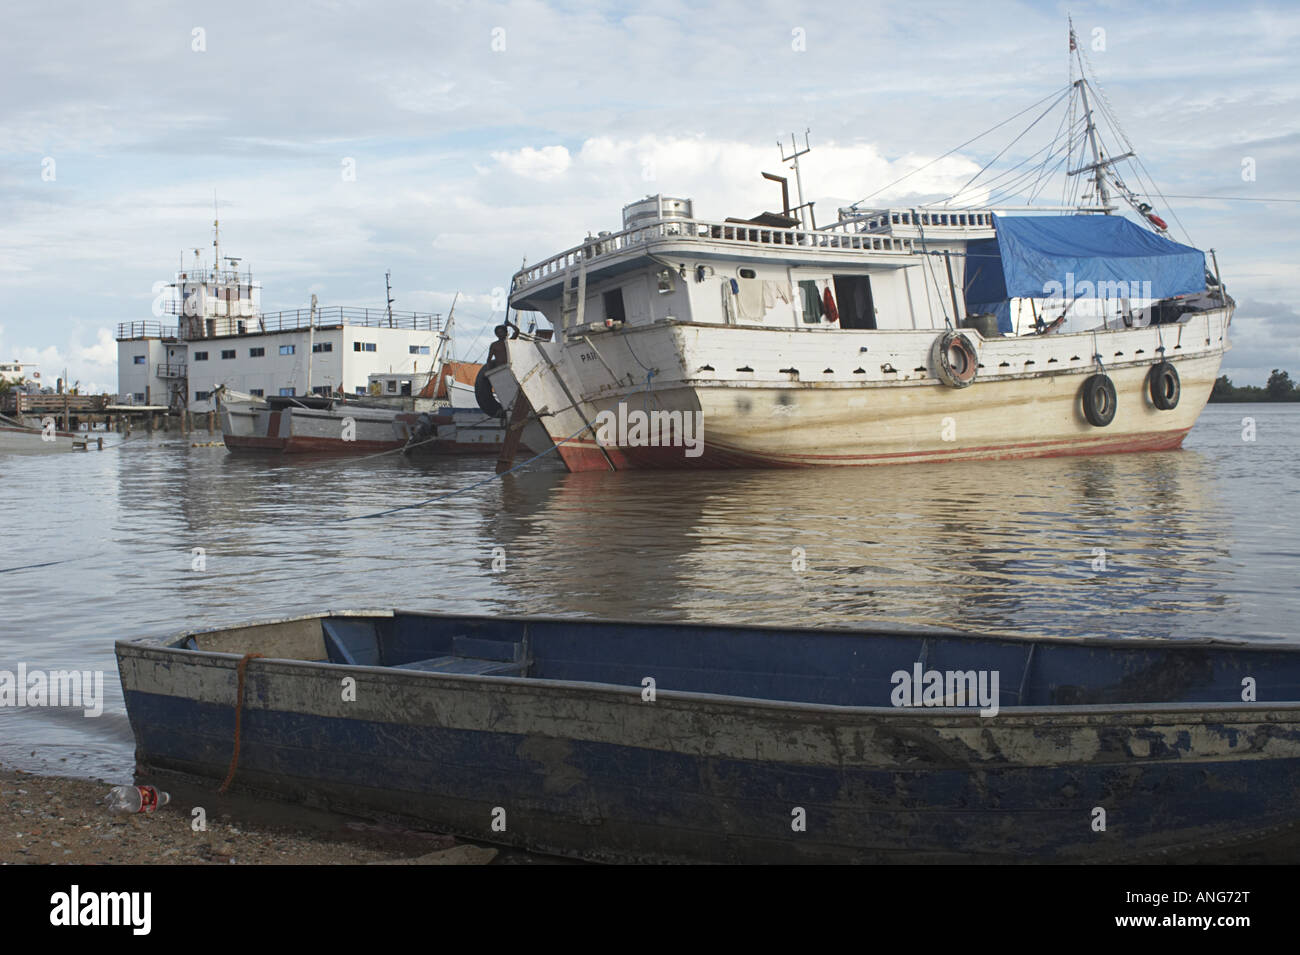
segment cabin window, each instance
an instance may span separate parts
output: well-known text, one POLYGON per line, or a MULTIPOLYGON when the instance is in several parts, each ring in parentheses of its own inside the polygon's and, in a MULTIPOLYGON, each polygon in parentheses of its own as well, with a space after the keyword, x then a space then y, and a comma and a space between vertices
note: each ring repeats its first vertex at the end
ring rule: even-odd
POLYGON ((250 389, 249 394, 255 397, 264 397, 264 389, 250 389))
POLYGON ((134 393, 133 396, 134 400, 142 403, 145 399, 145 393, 134 393))
POLYGON ((265 347, 255 347, 249 349, 249 358, 265 357, 265 347))
POLYGON ((404 396, 410 396, 412 393, 412 382, 409 380, 405 380, 401 382, 401 394, 404 396))
POLYGON ((291 355, 295 354, 295 345, 281 345, 279 348, 279 355, 291 355))
POLYGON ((204 361, 208 360, 208 353, 205 351, 196 351, 193 355, 193 361, 204 361))
POLYGON ((387 389, 387 393, 396 393, 397 389, 397 382, 393 380, 386 381, 387 389))
POLYGON ((418 355, 426 355, 430 354, 430 346, 423 346, 411 345, 408 346, 409 354, 418 355))
POLYGON ((312 390, 312 394, 323 396, 328 396, 331 390, 329 385, 323 385, 319 386, 313 386, 312 390))
POLYGON ((807 324, 816 324, 820 322, 824 310, 822 300, 822 295, 815 280, 801 280, 798 284, 802 305, 802 321, 807 324))
MULTIPOLYGON (((140 355, 138 356, 134 356, 134 364, 141 365, 146 364, 147 360, 147 356, 140 355)), ((8 371, 11 369, 5 368, 4 371, 8 371)))
POLYGON ((870 276, 835 275, 834 282, 836 303, 839 313, 840 327, 846 329, 873 330, 877 328, 870 276))
POLYGON ((743 268, 739 270, 739 277, 746 279, 752 279, 756 278, 756 274, 755 270, 747 268, 743 268))
POLYGON ((657 274, 657 290, 659 294, 668 294, 674 291, 675 285, 672 271, 668 269, 662 269, 657 274))
POLYGON ((366 390, 365 386, 355 386, 355 393, 358 395, 366 395, 366 390))
POLYGON ((208 391, 195 391, 195 401, 201 401, 208 400, 212 392, 208 391))
POLYGON ((354 352, 375 352, 377 347, 375 343, 356 341, 354 341, 354 352))
POLYGON ((293 387, 279 388, 279 395, 283 397, 291 397, 296 396, 296 388, 293 387))
POLYGON ((221 359, 226 360, 236 359, 236 350, 233 349, 229 350, 221 350, 221 359))
POLYGON ((313 352, 319 353, 322 352, 332 352, 332 342, 313 343, 313 352))
POLYGON ((626 321, 622 288, 618 288, 603 294, 606 319, 621 322, 626 321))

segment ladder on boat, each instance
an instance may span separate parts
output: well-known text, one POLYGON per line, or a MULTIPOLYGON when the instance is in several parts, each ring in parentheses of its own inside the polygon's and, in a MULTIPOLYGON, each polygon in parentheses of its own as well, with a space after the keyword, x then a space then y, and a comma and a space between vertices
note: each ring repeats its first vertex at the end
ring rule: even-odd
POLYGON ((562 331, 571 327, 583 324, 585 315, 586 285, 586 270, 585 263, 589 253, 588 246, 584 244, 566 270, 562 296, 561 323, 562 331))

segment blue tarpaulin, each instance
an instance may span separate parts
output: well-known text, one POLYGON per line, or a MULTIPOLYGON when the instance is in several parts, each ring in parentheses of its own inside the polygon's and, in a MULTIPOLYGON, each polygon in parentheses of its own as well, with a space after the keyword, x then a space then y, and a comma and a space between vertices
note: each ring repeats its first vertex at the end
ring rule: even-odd
POLYGON ((1002 332, 1012 331, 1009 304, 1012 298, 1140 298, 1159 299, 1205 290, 1205 257, 1201 251, 1157 235, 1118 215, 993 217, 996 238, 971 242, 966 252, 966 313, 996 313, 1002 332))

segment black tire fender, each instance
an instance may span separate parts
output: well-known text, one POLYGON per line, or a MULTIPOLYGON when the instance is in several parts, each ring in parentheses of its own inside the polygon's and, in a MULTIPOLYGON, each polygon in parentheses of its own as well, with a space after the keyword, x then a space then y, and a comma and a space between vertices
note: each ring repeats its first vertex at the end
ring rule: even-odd
POLYGON ((946 385, 956 388, 966 387, 975 380, 979 368, 978 355, 975 346, 967 336, 957 331, 948 330, 936 338, 931 350, 931 363, 938 378, 946 385))
POLYGON ((479 370, 475 380, 474 386, 476 402, 483 413, 493 418, 504 418, 505 410, 495 395, 487 375, 487 369, 484 367, 479 370))
POLYGON ((1175 409, 1179 403, 1181 388, 1179 376, 1173 364, 1168 361, 1162 361, 1153 366, 1148 376, 1149 392, 1153 403, 1157 409, 1164 411, 1175 409))
POLYGON ((1117 393, 1112 381, 1106 374, 1097 374, 1091 376, 1084 381, 1081 391, 1081 397, 1084 414, 1090 424, 1096 427, 1103 427, 1109 425, 1115 417, 1117 406, 1117 393))

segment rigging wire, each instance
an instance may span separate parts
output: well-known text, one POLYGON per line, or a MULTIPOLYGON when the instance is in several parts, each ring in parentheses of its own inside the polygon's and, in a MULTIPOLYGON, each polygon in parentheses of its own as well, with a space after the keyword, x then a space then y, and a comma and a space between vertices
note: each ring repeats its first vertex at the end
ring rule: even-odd
MULTIPOLYGON (((1013 187, 1033 176, 1041 177, 1044 171, 1050 167, 1055 171, 1067 157, 1058 149, 1048 153, 1037 163, 1027 170, 1021 171, 1021 168, 1052 148, 1053 143, 1048 145, 1029 155, 1017 163, 985 182, 979 183, 980 188, 986 191, 989 196, 999 193, 999 198, 1005 198, 1016 193, 1013 187), (1053 167, 1053 161, 1059 158, 1053 167)), ((951 203, 959 200, 963 192, 959 192, 943 202, 951 203)), ((994 199, 988 198, 983 200, 983 204, 990 204, 994 199)), ((969 205, 972 201, 978 204, 979 200, 961 200, 969 205)))
POLYGON ((959 195, 985 172, 1013 146, 1026 135, 1046 116, 1057 106, 1063 96, 1068 93, 1068 89, 1061 92, 1034 121, 1005 146, 979 170, 953 196, 959 195))
POLYGON ((1059 97, 1062 91, 1056 90, 1005 120, 987 129, 945 153, 891 182, 865 197, 851 204, 850 208, 855 208, 876 196, 940 161, 948 157, 999 128, 1007 124, 1052 98, 1059 97))

